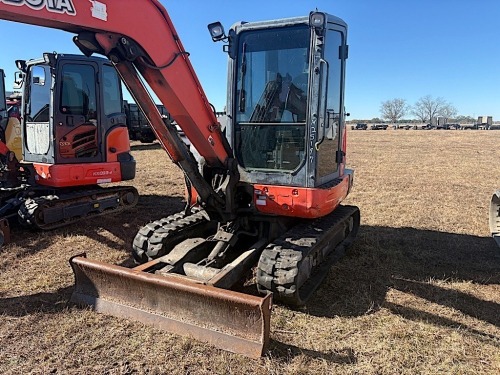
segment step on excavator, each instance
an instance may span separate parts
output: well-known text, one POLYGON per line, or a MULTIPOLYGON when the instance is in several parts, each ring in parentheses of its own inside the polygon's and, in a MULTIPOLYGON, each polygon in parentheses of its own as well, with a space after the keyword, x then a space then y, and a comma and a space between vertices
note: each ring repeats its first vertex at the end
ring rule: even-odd
POLYGON ((219 22, 208 25, 212 41, 221 41, 228 58, 227 122, 223 131, 203 90, 166 9, 157 0, 117 1, 41 1, 36 7, 26 0, 2 0, 0 4, 0 18, 65 30, 75 34, 73 40, 85 55, 101 54, 108 57, 151 125, 157 139, 175 164, 184 172, 187 188, 187 205, 183 211, 147 224, 139 230, 133 242, 133 255, 139 264, 132 269, 87 259, 85 255, 76 255, 70 261, 75 277, 75 287, 71 300, 78 304, 92 306, 96 311, 151 324, 168 331, 208 342, 220 348, 252 357, 262 356, 269 342, 272 299, 291 305, 303 305, 319 286, 333 263, 342 256, 357 234, 360 218, 358 207, 341 205, 353 185, 353 171, 346 168, 346 140, 344 102, 345 63, 348 56, 347 26, 340 18, 316 10, 307 16, 270 21, 237 23, 226 33, 219 22), (200 156, 197 161, 172 123, 164 122, 143 81, 147 82, 200 156))
MULTIPOLYGON (((107 59, 51 53, 45 53, 42 58, 27 61, 21 60, 16 61, 18 71, 16 82, 22 89, 21 117, 8 117, 4 112, 0 129, 0 246, 9 241, 11 222, 18 223, 25 227, 44 230, 54 229, 97 215, 116 214, 135 205, 138 200, 137 190, 131 186, 106 187, 102 184, 133 179, 135 175, 135 162, 131 154, 124 112, 121 106, 122 97, 120 79, 114 67, 107 59)), ((1 70, 1 94, 5 93, 4 74, 1 70)), ((5 110, 5 96, 0 101, 0 110, 5 110)))

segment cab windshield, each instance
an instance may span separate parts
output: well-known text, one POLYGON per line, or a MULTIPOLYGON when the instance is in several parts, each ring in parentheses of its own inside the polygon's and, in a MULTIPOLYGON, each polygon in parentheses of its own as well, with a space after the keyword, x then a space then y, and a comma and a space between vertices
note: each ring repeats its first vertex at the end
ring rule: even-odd
POLYGON ((305 125, 307 114, 309 71, 309 48, 310 32, 308 26, 249 31, 241 33, 237 61, 237 79, 235 111, 235 148, 239 163, 246 169, 285 170, 292 171, 300 165, 304 157, 305 143, 305 125))

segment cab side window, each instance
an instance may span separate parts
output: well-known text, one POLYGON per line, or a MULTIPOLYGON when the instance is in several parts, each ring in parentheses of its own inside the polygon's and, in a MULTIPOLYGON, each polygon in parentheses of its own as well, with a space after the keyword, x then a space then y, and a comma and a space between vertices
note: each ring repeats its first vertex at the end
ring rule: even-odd
POLYGON ((97 120, 96 103, 95 71, 93 67, 87 65, 71 64, 67 64, 63 67, 62 76, 61 105, 60 108, 61 113, 69 115, 79 115, 84 116, 86 121, 97 120))
POLYGON ((123 112, 121 104, 122 102, 120 86, 120 80, 116 71, 114 67, 107 65, 103 65, 103 78, 104 86, 103 84, 104 106, 104 114, 109 115, 123 112))

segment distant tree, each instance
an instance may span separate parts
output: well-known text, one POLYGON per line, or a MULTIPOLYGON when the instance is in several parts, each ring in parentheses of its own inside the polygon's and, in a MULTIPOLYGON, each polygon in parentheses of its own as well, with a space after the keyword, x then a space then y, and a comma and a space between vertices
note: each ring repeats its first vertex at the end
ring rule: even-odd
POLYGON ((438 116, 449 117, 447 118, 454 117, 457 113, 456 108, 441 97, 433 98, 430 94, 419 99, 412 108, 411 113, 416 117, 422 122, 426 122, 431 123, 433 118, 438 116))
POLYGON ((381 123, 382 121, 380 118, 376 117, 377 118, 373 118, 369 121, 372 123, 381 123))
POLYGON ((473 118, 472 116, 468 115, 467 116, 463 115, 459 115, 455 117, 455 121, 461 123, 473 123, 477 121, 477 118, 473 118))
POLYGON ((390 120, 393 123, 397 123, 399 119, 401 119, 407 113, 409 108, 407 104, 405 99, 397 98, 385 101, 381 103, 380 111, 382 118, 390 120))
POLYGON ((440 112, 440 115, 445 117, 449 119, 453 119, 457 115, 458 111, 454 106, 449 103, 447 103, 442 109, 440 112))

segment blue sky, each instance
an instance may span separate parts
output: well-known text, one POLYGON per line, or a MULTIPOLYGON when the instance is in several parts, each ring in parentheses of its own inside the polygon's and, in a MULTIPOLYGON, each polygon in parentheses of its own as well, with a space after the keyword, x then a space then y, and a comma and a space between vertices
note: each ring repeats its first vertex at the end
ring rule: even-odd
MULTIPOLYGON (((211 42, 206 25, 219 19, 227 29, 236 21, 250 21, 306 15, 316 8, 344 19, 349 26, 348 43, 350 47, 346 83, 346 108, 352 118, 367 119, 380 116, 379 108, 382 101, 397 98, 405 98, 410 105, 426 94, 443 98, 455 106, 460 114, 473 116, 492 115, 495 120, 500 120, 500 0, 321 0, 227 1, 168 1, 162 0, 190 57, 209 100, 220 110, 225 106, 227 55, 222 52, 222 44, 211 42)), ((4 47, 0 56, 0 65, 6 72, 7 89, 11 88, 15 69, 14 60, 39 57, 44 52, 79 53, 71 40, 71 35, 60 31, 1 21, 0 28, 4 47)), ((101 0, 106 1, 134 1, 130 0, 101 0)))

